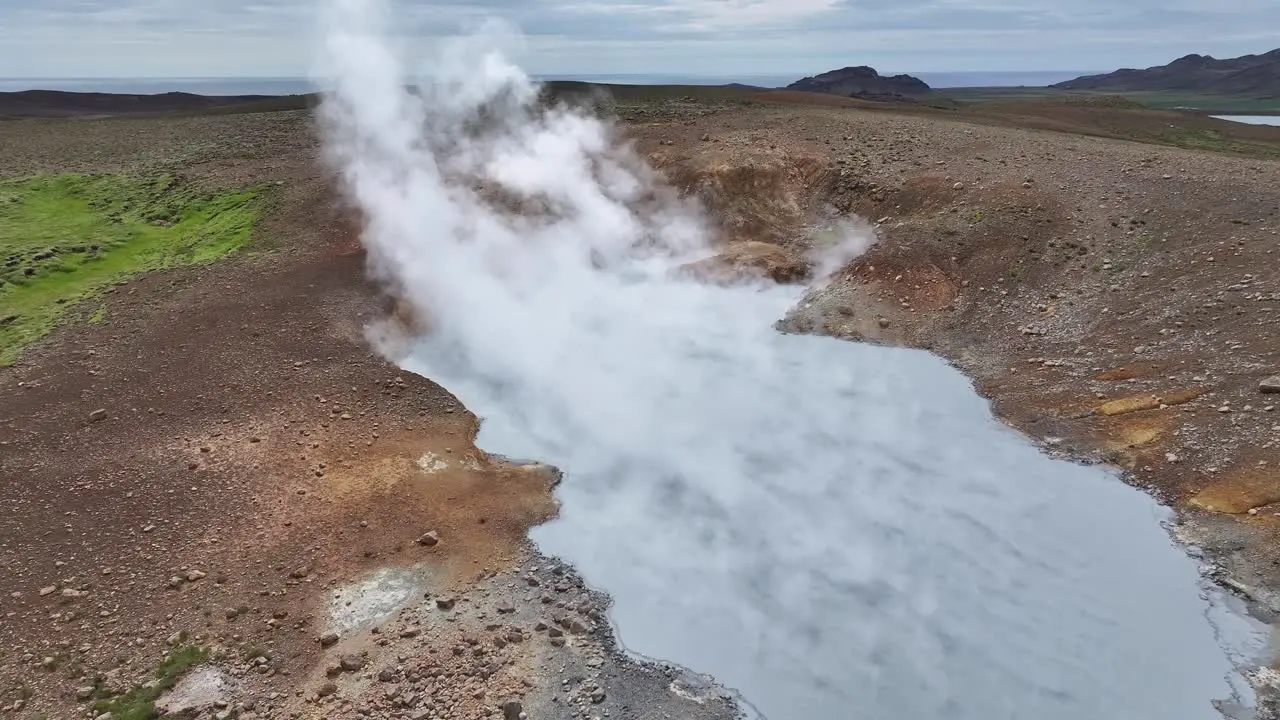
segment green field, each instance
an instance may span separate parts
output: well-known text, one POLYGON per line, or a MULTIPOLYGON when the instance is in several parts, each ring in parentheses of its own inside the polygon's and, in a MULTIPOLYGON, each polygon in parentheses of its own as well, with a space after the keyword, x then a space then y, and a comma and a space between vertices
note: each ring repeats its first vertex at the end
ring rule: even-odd
MULTIPOLYGON (((25 347, 49 333, 76 303, 96 297, 115 284, 141 272, 211 262, 239 248, 248 241, 258 216, 257 189, 218 193, 203 192, 170 176, 142 178, 119 175, 52 175, 0 181, 0 366, 12 365, 25 347)), ((99 307, 88 320, 101 322, 104 310, 99 307)))
POLYGON ((964 105, 998 102, 1029 101, 1056 99, 1073 96, 1120 97, 1149 108, 1158 109, 1185 109, 1211 114, 1280 114, 1280 99, 1261 99, 1249 97, 1205 95, 1173 91, 1152 91, 1106 92, 1061 90, 1044 87, 977 87, 973 88, 948 88, 936 90, 936 94, 964 105))

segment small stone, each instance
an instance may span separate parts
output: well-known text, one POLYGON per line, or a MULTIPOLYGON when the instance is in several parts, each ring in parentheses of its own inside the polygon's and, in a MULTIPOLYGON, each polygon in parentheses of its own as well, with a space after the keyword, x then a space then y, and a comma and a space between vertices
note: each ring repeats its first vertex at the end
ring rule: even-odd
POLYGON ((93 695, 95 690, 94 686, 90 685, 76 688, 75 693, 76 700, 83 701, 90 699, 93 695))
POLYGON ((509 698, 502 703, 501 708, 503 714, 504 720, 518 720, 523 712, 523 707, 521 702, 517 699, 513 698, 509 698))
POLYGON ((198 570, 191 570, 186 574, 186 578, 188 582, 195 582, 204 578, 208 576, 205 572, 198 570))
POLYGON ((497 612, 501 614, 511 614, 515 612, 516 608, 509 603, 502 603, 497 606, 497 612))
POLYGON ((52 594, 57 591, 56 586, 47 586, 39 590, 39 596, 43 597, 52 594))
POLYGON ((329 647, 335 644, 339 641, 339 637, 337 633, 333 632, 329 632, 319 636, 319 642, 322 647, 329 647))
POLYGON ((106 409, 96 409, 90 413, 88 417, 91 422, 97 422, 107 419, 108 413, 106 409))
POLYGON ((82 591, 71 588, 66 588, 61 591, 61 596, 65 598, 79 598, 87 596, 87 592, 82 591))
POLYGON ((887 329, 890 325, 890 321, 886 318, 878 318, 878 324, 881 329, 887 329))
POLYGON ((436 599, 436 605, 438 609, 445 610, 452 610, 456 603, 456 600, 452 598, 441 597, 436 599))
POLYGON ((1280 394, 1280 375, 1276 375, 1262 380, 1259 385, 1259 392, 1266 394, 1280 394))
POLYGON ((379 672, 378 677, 379 681, 386 683, 394 682, 395 676, 395 672, 390 669, 384 669, 379 672))
POLYGON ((549 637, 554 638, 558 638, 563 636, 563 631, 556 627, 551 627, 547 630, 549 637))
POLYGON ((438 532, 434 531, 429 531, 417 539, 417 544, 427 547, 432 547, 438 544, 439 540, 438 532))
POLYGON ((956 182, 953 186, 954 191, 955 190, 963 190, 965 186, 962 182, 956 182))
POLYGON ((363 668, 365 664, 365 660, 362 656, 353 654, 342 655, 340 661, 340 665, 343 670, 352 672, 357 671, 363 668))
POLYGON ((606 698, 606 694, 604 690, 599 688, 597 688, 591 692, 590 697, 593 704, 598 704, 603 703, 606 698))
POLYGON ((317 695, 321 697, 331 696, 337 692, 337 685, 332 682, 324 682, 317 690, 317 695))

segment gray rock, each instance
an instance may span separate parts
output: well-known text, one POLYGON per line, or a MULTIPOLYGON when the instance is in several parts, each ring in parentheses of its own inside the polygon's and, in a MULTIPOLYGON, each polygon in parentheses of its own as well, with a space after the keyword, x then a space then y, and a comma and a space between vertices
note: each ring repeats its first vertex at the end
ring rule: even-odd
POLYGON ((420 545, 427 547, 432 547, 438 544, 439 540, 438 532, 434 531, 430 531, 418 538, 417 543, 420 545))
POLYGON ((90 413, 88 417, 91 422, 97 422, 107 419, 108 414, 106 409, 96 409, 90 413))
POLYGON ((339 641, 339 637, 337 633, 333 632, 328 632, 319 637, 319 642, 322 647, 329 647, 335 644, 339 641))
POLYGON ((517 699, 511 698, 506 700, 502 703, 501 708, 505 720, 519 720, 520 716, 523 711, 522 703, 517 699))
POLYGON ((340 664, 343 670, 350 671, 357 671, 363 668, 365 664, 365 660, 362 656, 353 654, 342 655, 340 660, 340 664))
POLYGON ((82 701, 88 700, 93 696, 95 689, 93 685, 77 687, 75 691, 75 696, 77 700, 82 701))
POLYGON ((599 688, 594 689, 590 695, 592 703, 597 704, 603 703, 606 698, 606 694, 604 690, 599 688))
POLYGON ((1276 375, 1267 378, 1261 381, 1259 385, 1260 392, 1266 394, 1275 394, 1280 393, 1280 375, 1276 375))
POLYGON ((324 682, 317 690, 317 696, 324 697, 335 694, 337 691, 337 685, 332 682, 324 682))
POLYGON ((436 607, 442 610, 450 610, 455 606, 456 600, 452 598, 441 597, 436 599, 436 607))

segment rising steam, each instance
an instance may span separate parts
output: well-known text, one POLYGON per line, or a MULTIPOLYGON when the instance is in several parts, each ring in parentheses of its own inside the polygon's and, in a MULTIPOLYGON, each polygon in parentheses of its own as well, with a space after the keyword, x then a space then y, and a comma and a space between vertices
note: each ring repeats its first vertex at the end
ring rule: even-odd
MULTIPOLYGON (((362 214, 371 272, 408 306, 424 332, 412 337, 375 338, 396 361, 445 385, 484 420, 480 441, 487 450, 549 462, 564 470, 562 519, 534 533, 545 550, 564 555, 616 597, 621 637, 639 650, 719 674, 778 720, 814 718, 1199 718, 1221 683, 1225 663, 1202 665, 1215 650, 1195 597, 1194 575, 1147 516, 1146 500, 1096 472, 1047 460, 994 423, 965 380, 927 354, 777 334, 771 327, 799 298, 798 288, 762 283, 727 287, 705 284, 673 271, 714 251, 703 212, 663 185, 609 125, 585 113, 543 103, 537 86, 495 49, 492 34, 450 42, 417 73, 406 73, 385 38, 385 7, 376 0, 331 0, 321 70, 329 89, 319 111, 327 152, 362 214)), ((823 275, 848 262, 874 235, 854 221, 836 235, 815 241, 813 260, 823 275)))

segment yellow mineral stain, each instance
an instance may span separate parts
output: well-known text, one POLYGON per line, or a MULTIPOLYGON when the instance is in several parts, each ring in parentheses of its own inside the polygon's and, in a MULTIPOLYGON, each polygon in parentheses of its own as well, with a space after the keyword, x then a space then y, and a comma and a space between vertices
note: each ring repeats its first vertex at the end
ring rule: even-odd
POLYGON ((1191 505, 1213 512, 1232 514, 1246 514, 1250 509, 1280 502, 1280 473, 1274 470, 1263 470, 1255 467, 1236 470, 1212 482, 1193 496, 1190 501, 1191 505))

